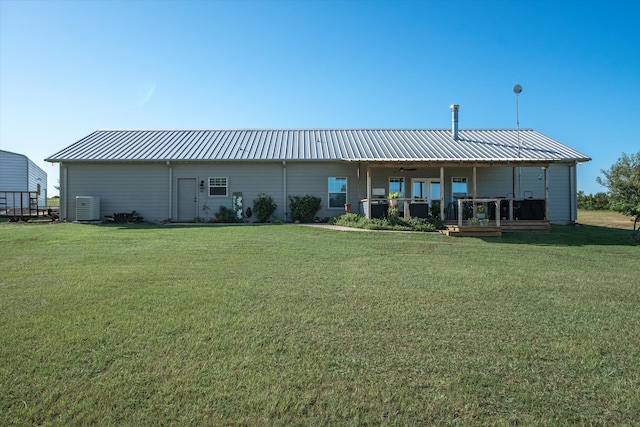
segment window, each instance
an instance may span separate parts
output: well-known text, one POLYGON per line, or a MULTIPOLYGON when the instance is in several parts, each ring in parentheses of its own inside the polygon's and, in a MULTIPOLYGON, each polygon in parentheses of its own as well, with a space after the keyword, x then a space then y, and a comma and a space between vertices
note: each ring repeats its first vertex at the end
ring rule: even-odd
POLYGON ((402 177, 390 177, 389 180, 389 193, 396 192, 400 193, 400 197, 403 198, 404 196, 404 178, 402 177))
POLYGON ((329 208, 344 208, 344 206, 347 202, 347 177, 329 177, 328 182, 329 204, 329 208))
POLYGON ((422 178, 418 178, 416 179, 412 179, 412 190, 411 195, 413 200, 423 200, 427 198, 426 187, 426 179, 422 178))
POLYGON ((459 198, 464 198, 468 195, 467 188, 467 177, 452 177, 452 198, 455 200, 459 198))
POLYGON ((225 177, 209 177, 209 196, 228 196, 228 179, 225 177))
POLYGON ((440 200, 440 181, 429 180, 429 198, 432 200, 440 200))

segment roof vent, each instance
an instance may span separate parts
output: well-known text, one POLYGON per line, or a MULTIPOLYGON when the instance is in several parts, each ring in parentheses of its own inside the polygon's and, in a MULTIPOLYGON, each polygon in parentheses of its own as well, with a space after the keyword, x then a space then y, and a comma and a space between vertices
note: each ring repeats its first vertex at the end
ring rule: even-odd
POLYGON ((458 117, 459 105, 451 105, 452 117, 452 135, 454 140, 458 140, 458 117))

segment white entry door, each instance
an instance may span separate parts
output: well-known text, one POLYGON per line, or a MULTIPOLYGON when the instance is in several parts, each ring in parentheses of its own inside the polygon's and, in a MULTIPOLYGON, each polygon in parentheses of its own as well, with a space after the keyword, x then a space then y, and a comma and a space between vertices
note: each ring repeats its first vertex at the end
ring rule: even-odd
POLYGON ((178 198, 177 220, 180 222, 192 221, 197 215, 196 202, 197 204, 196 183, 196 178, 178 178, 178 198))

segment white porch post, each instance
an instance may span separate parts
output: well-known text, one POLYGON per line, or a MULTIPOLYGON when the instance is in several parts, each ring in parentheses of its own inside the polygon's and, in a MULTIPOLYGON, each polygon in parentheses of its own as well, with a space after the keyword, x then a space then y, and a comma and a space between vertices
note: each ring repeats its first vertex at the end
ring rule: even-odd
POLYGON ((440 169, 440 214, 441 220, 445 221, 445 216, 444 209, 445 211, 444 200, 445 200, 444 196, 445 192, 444 171, 444 167, 441 166, 440 169))
POLYGON ((472 205, 473 211, 473 215, 475 218, 476 214, 476 205, 475 201, 477 197, 477 169, 474 165, 472 175, 473 173, 473 201, 472 205))

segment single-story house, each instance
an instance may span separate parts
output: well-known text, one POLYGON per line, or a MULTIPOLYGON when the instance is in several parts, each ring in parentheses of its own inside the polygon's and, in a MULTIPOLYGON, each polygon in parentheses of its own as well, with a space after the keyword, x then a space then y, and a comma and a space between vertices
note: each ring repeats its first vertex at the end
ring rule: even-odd
POLYGON ((34 162, 24 155, 2 150, 0 150, 0 215, 6 215, 16 211, 16 209, 23 211, 27 215, 29 210, 46 208, 47 203, 47 176, 46 172, 37 166, 34 162))
POLYGON ((77 220, 77 198, 94 198, 101 216, 136 211, 148 221, 192 221, 197 218, 208 220, 222 207, 235 208, 234 202, 241 200, 241 209, 248 222, 253 200, 262 193, 271 196, 277 204, 276 216, 286 221, 290 220, 288 196, 314 195, 323 199, 319 217, 328 217, 344 212, 346 207, 369 216, 379 215, 378 204, 385 202, 391 192, 400 192, 401 209, 421 203, 431 213, 448 220, 458 218, 457 201, 473 199, 504 201, 501 217, 513 220, 526 217, 521 202, 538 201, 534 219, 563 224, 574 222, 577 214, 576 165, 591 158, 531 129, 495 130, 486 129, 470 130, 458 129, 458 106, 452 106, 452 129, 296 129, 198 130, 98 130, 45 159, 60 164, 61 218, 77 220))

